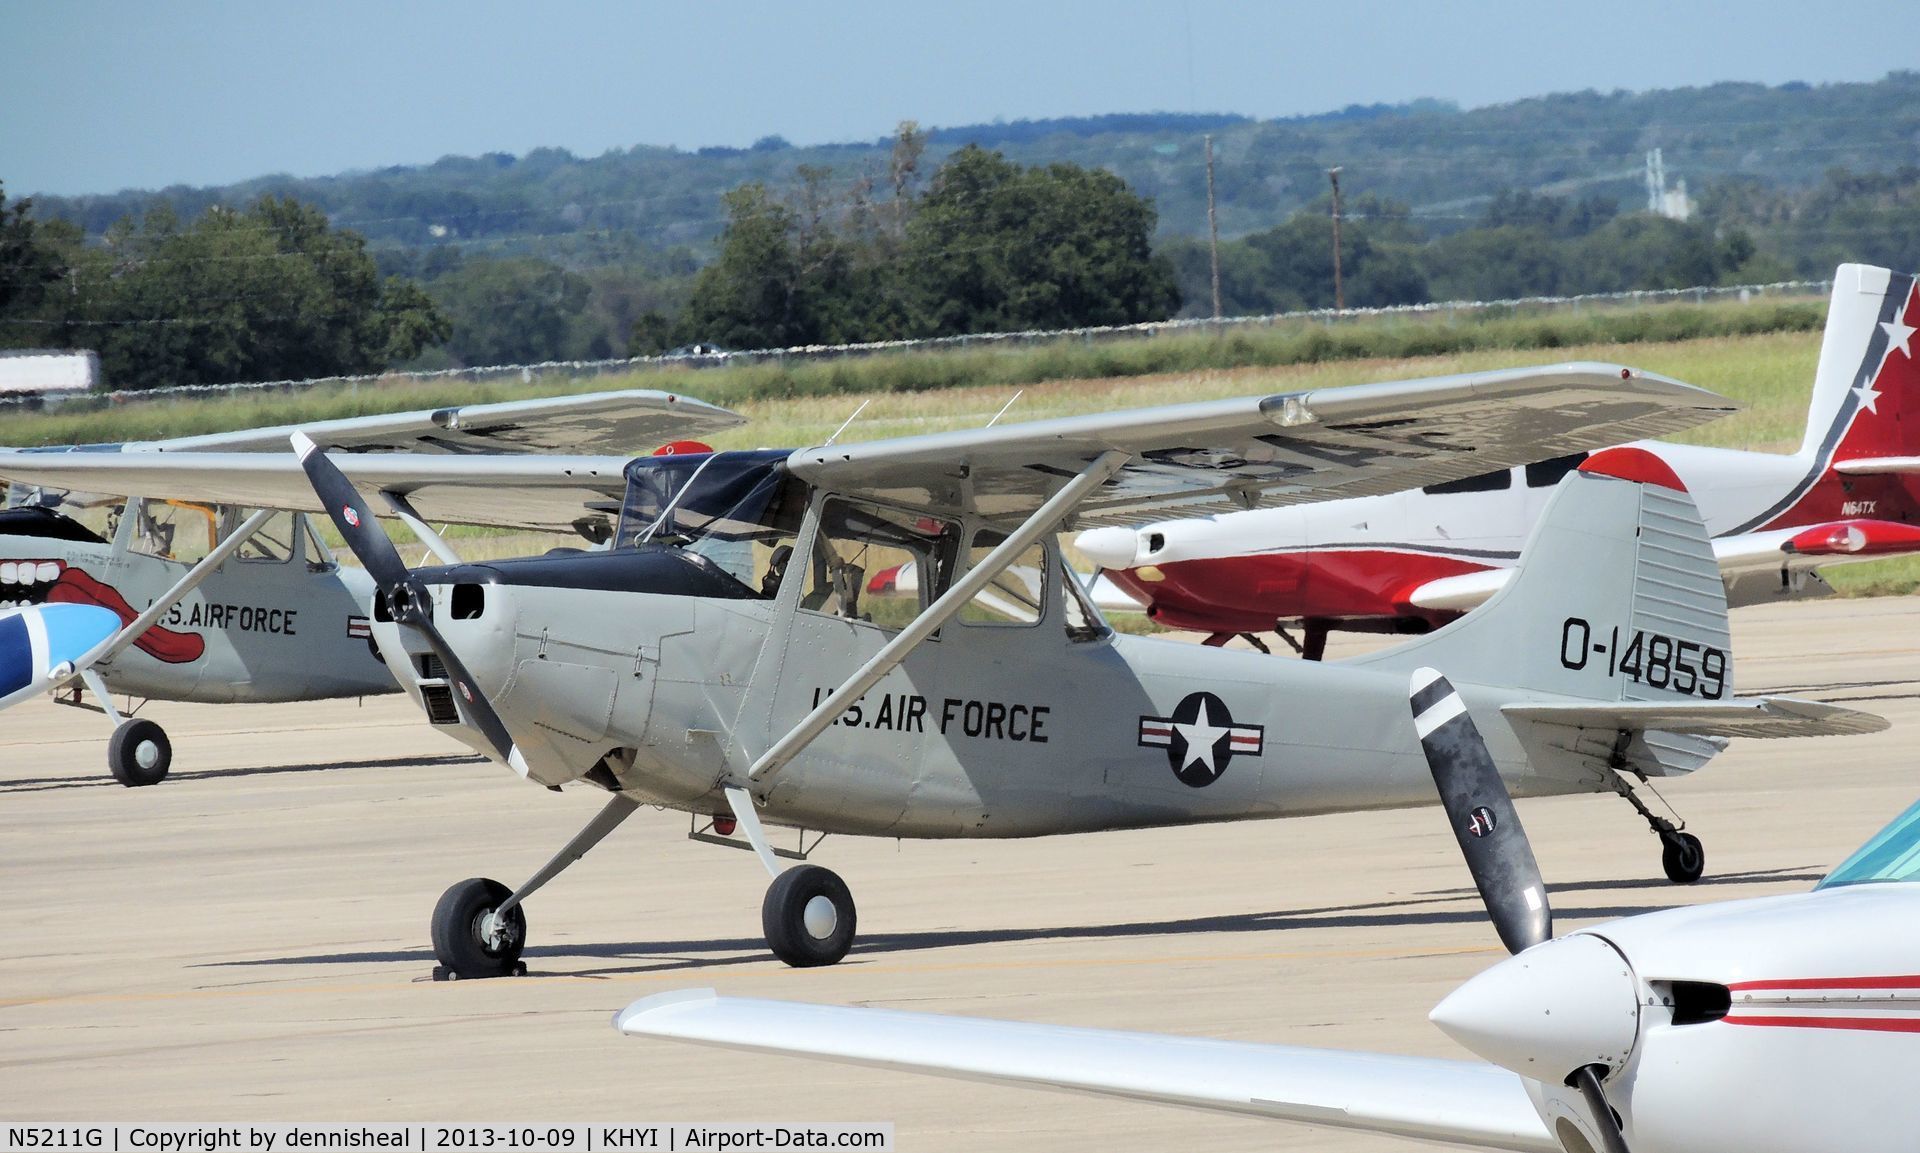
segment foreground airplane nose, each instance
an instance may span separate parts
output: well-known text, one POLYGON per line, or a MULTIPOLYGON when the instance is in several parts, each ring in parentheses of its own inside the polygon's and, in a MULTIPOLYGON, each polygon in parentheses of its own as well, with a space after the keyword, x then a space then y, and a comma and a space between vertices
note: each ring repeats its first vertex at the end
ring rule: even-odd
POLYGON ((1074 546, 1092 562, 1104 569, 1128 569, 1136 566, 1139 560, 1140 540, 1136 529, 1123 527, 1104 527, 1087 530, 1075 537, 1074 546))
POLYGON ((1484 971, 1447 996, 1430 1014, 1430 1020, 1450 1037, 1480 1057, 1522 1075, 1556 1085, 1582 1066, 1598 1064, 1616 1067, 1624 1063, 1636 1039, 1639 1020, 1638 988, 1628 963, 1610 943, 1594 935, 1578 934, 1541 943, 1484 971))

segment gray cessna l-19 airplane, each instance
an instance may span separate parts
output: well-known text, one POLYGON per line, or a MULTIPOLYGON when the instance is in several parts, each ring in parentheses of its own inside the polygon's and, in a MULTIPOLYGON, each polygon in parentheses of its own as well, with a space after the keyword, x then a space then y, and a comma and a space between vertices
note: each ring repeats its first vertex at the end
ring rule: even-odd
MULTIPOLYGON (((1728 410, 1728 401, 1680 383, 1607 365, 1569 365, 1189 404, 839 446, 633 460, 613 549, 407 570, 354 481, 368 479, 366 458, 334 458, 295 435, 299 458, 214 457, 140 476, 139 487, 180 497, 244 486, 278 504, 329 514, 377 584, 373 632, 396 677, 434 723, 545 787, 583 781, 613 794, 599 814, 517 891, 485 878, 452 885, 432 915, 432 941, 444 970, 459 977, 514 973, 528 935, 523 902, 645 803, 688 810, 698 837, 753 848, 774 879, 761 910, 768 945, 791 965, 833 964, 851 947, 857 915, 847 884, 818 864, 782 870, 765 824, 811 832, 900 837, 1016 837, 1432 803, 1434 785, 1405 718, 1407 674, 1415 662, 1446 668, 1481 718, 1498 769, 1520 795, 1630 790, 1629 776, 1687 773, 1721 750, 1724 736, 1871 732, 1879 718, 1813 702, 1734 698, 1723 590, 1690 500, 1636 453, 1597 456, 1544 517, 1528 567, 1497 599, 1455 625, 1373 659, 1323 666, 1110 632, 1061 561, 1057 532, 1175 509, 1256 505, 1394 491, 1684 427, 1728 410), (867 600, 865 574, 910 561, 927 575, 914 599, 867 600), (1013 567, 1046 574, 1036 598, 1026 580, 1000 581, 1013 567)), ((1698 876, 1699 841, 1660 822, 1670 873, 1698 876)), ((111 467, 91 469, 74 487, 113 488, 111 467)))
MULTIPOLYGON (((320 700, 397 692, 398 688, 372 642, 368 614, 374 583, 361 569, 339 566, 305 512, 275 512, 242 490, 188 503, 126 494, 101 534, 66 512, 68 492, 23 493, 23 505, 0 511, 0 609, 63 603, 93 604, 117 613, 123 627, 102 655, 67 676, 75 704, 83 683, 115 727, 107 747, 109 771, 125 785, 149 785, 164 779, 172 762, 172 746, 162 727, 148 716, 122 716, 109 694, 152 700, 224 703, 320 700)), ((357 454, 428 453, 425 466, 381 485, 395 512, 440 522, 549 530, 605 541, 624 490, 623 466, 633 452, 738 425, 743 417, 696 400, 653 390, 618 391, 347 418, 305 426, 306 433, 333 450, 357 454), (505 496, 490 486, 513 483, 505 496)), ((145 461, 175 467, 183 454, 270 452, 283 458, 289 428, 260 428, 170 440, 0 451, 0 479, 45 459, 145 461)))

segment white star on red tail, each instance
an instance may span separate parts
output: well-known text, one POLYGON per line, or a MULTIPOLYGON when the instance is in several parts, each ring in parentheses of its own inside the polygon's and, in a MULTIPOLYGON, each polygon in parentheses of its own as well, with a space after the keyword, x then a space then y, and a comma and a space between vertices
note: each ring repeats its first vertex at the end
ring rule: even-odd
POLYGON ((1851 390, 1859 399, 1860 407, 1868 412, 1877 413, 1877 401, 1883 394, 1874 388, 1872 380, 1868 378, 1860 385, 1851 390))
POLYGON ((1890 344, 1897 344, 1901 352, 1911 358, 1912 354, 1909 342, 1916 331, 1915 327, 1906 324, 1897 315, 1893 320, 1879 323, 1888 336, 1890 344))

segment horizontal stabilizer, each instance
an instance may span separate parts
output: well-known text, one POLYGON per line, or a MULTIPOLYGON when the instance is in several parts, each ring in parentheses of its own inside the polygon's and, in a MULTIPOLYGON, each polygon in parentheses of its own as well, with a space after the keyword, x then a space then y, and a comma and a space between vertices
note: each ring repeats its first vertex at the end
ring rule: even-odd
POLYGON ((1568 727, 1633 732, 1652 730, 1715 737, 1753 737, 1760 738, 1855 735, 1879 732, 1889 727, 1889 722, 1879 715, 1832 704, 1787 697, 1751 697, 1720 701, 1623 701, 1584 703, 1526 703, 1505 705, 1501 711, 1510 718, 1568 727))
POLYGON ((623 1033, 981 1080, 1057 1089, 1323 1126, 1504 1150, 1557 1151, 1519 1076, 1479 1063, 1021 1023, 912 1012, 839 1007, 717 996, 709 989, 658 994, 635 1002, 614 1018, 623 1033))

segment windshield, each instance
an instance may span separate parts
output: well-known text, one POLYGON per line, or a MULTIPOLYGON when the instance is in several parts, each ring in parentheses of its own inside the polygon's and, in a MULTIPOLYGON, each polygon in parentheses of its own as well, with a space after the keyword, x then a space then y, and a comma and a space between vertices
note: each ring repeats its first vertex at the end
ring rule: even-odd
POLYGON ((1828 875, 1816 889, 1854 884, 1920 881, 1920 802, 1916 802, 1828 875))
POLYGON ((785 449, 638 458, 626 467, 627 485, 615 547, 673 547, 701 557, 766 598, 775 594, 806 508, 806 487, 787 472, 785 449))

